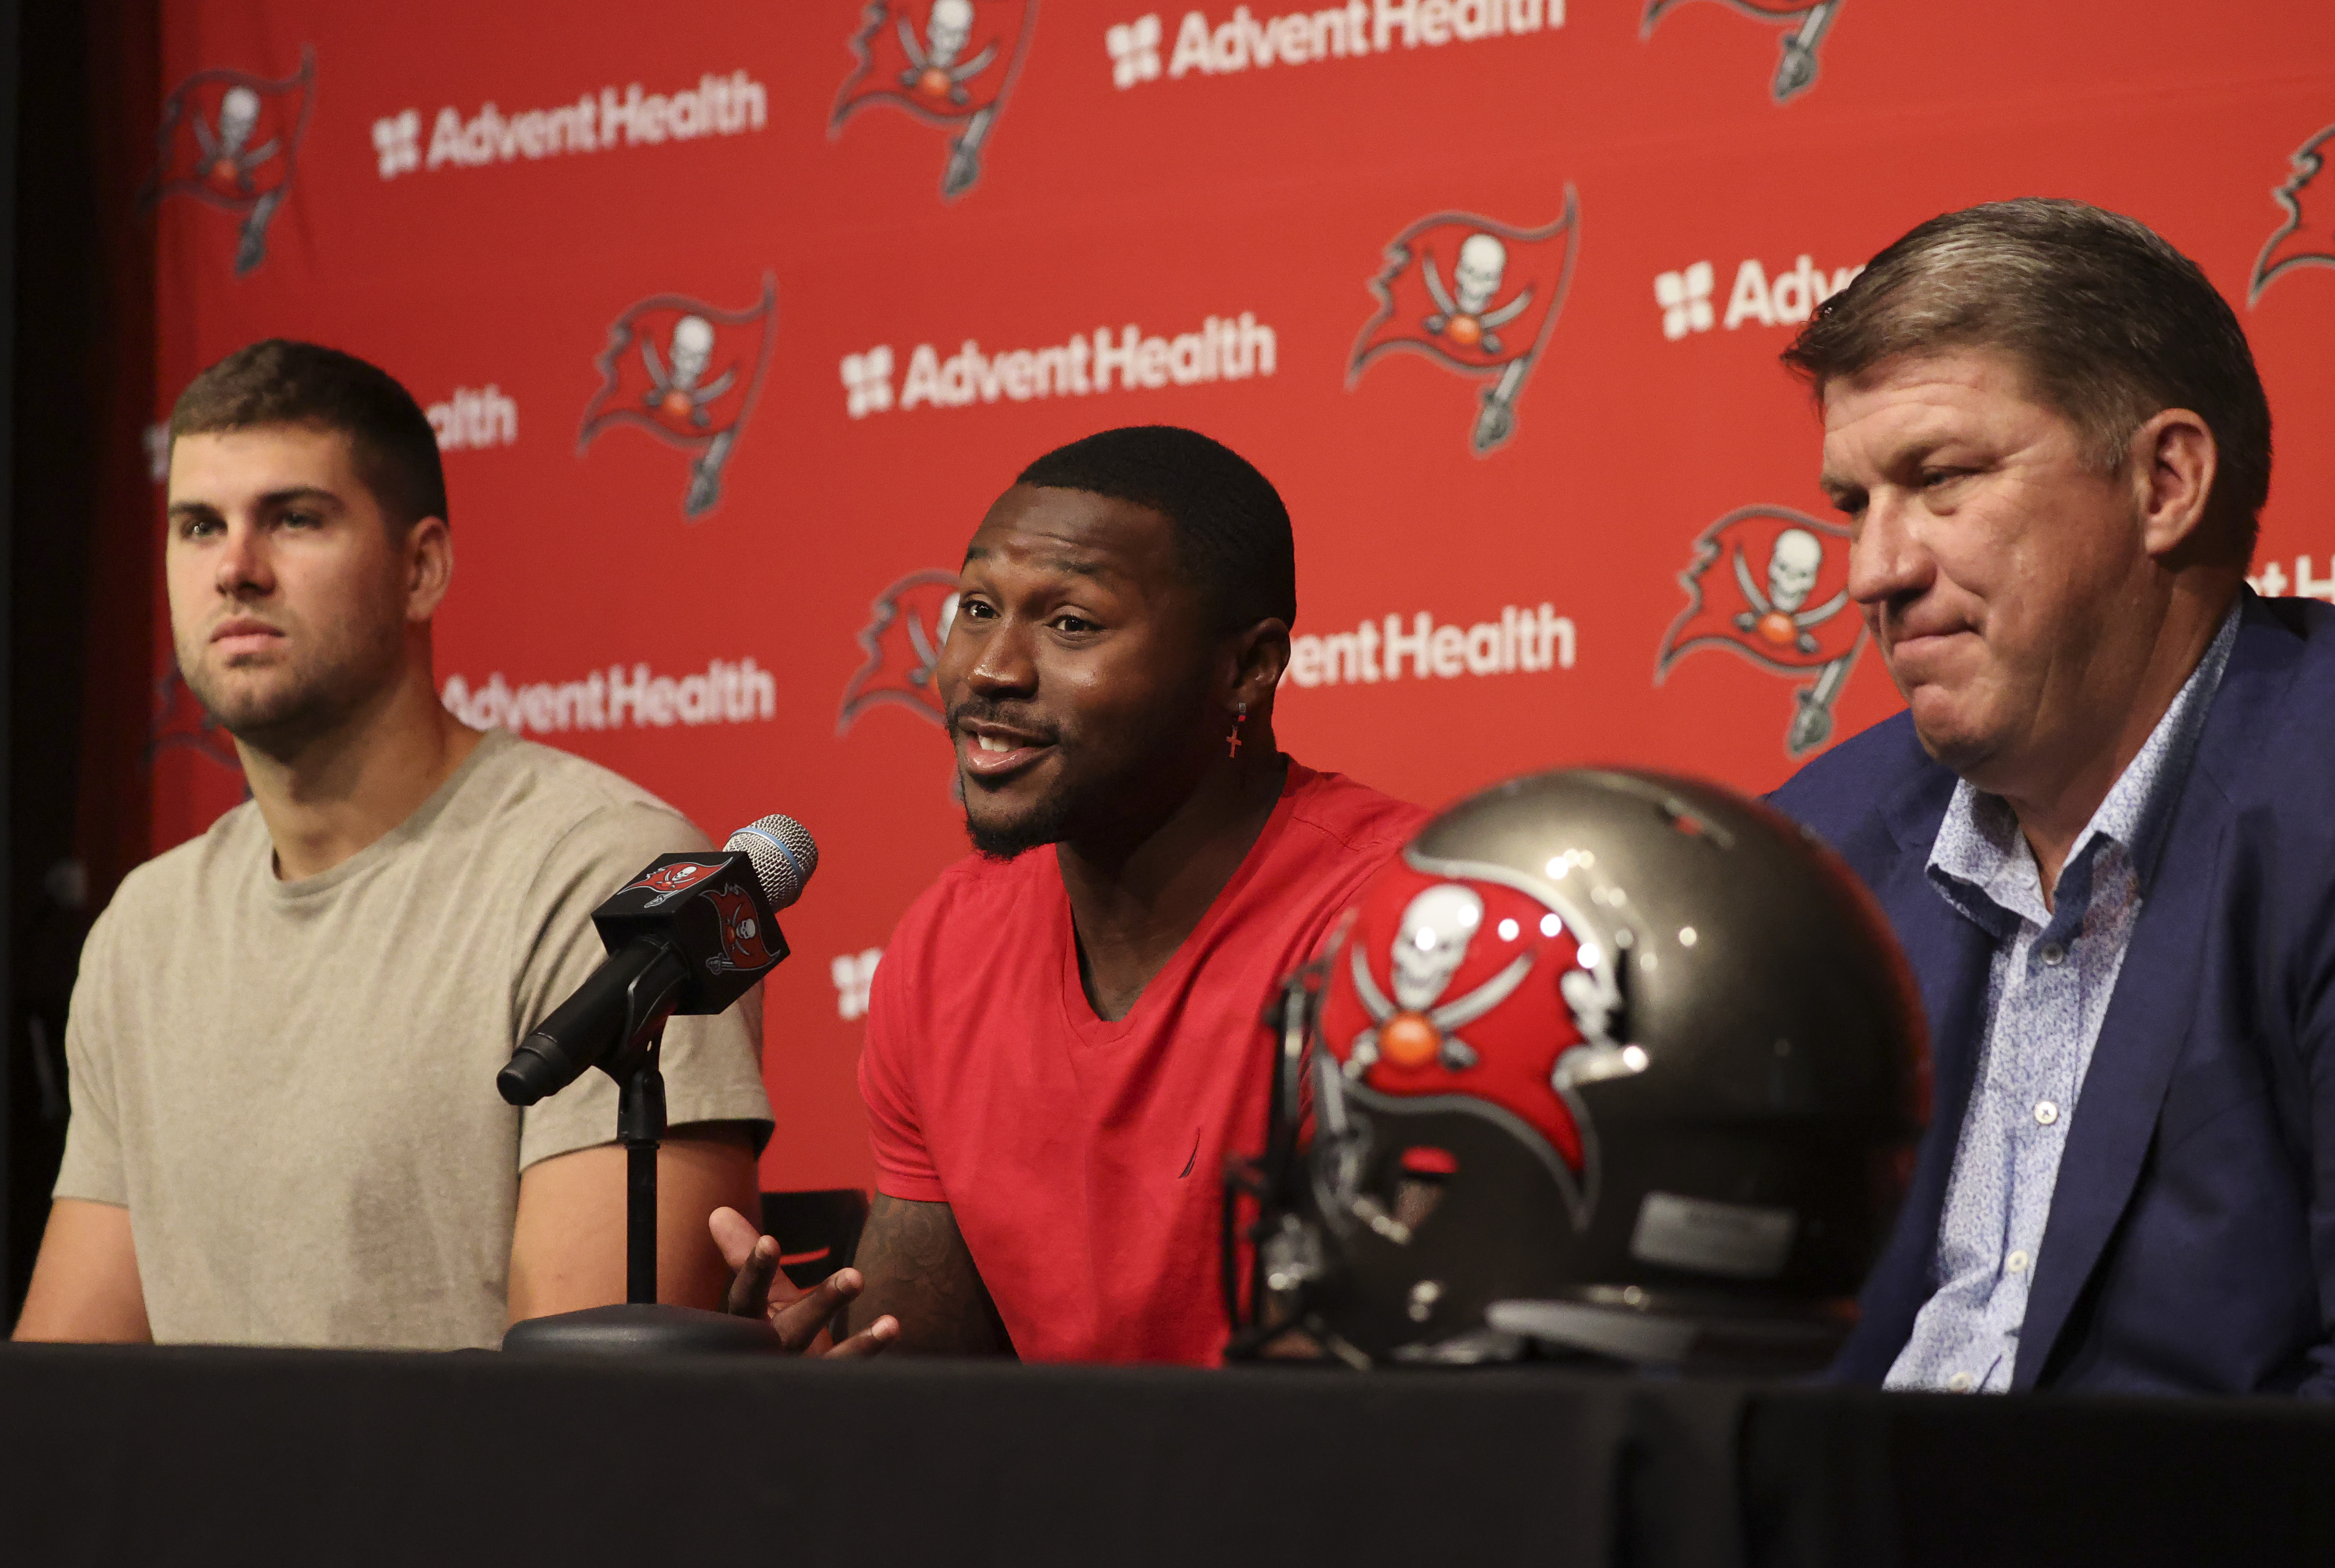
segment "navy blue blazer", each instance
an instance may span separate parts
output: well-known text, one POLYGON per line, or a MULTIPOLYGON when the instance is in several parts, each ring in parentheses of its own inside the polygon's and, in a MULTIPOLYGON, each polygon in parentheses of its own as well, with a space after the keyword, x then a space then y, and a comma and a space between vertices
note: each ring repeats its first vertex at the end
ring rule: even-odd
MULTIPOLYGON (((2077 1105, 2037 1261, 2011 1386, 2146 1393, 2289 1391, 2335 1397, 2335 607, 2308 600, 2265 600, 2247 592, 2238 634, 2141 909, 2077 1105)), ((1813 762, 1770 799, 1838 849, 1878 896, 1909 955, 1928 1014, 1934 1070, 1933 1115, 1894 1232, 1865 1291, 1862 1319, 1833 1370, 1838 1379, 1877 1386, 1908 1339, 1917 1312, 1934 1292, 1936 1244, 1946 1186, 1980 1053, 1991 947, 1983 931, 1942 899, 1924 870, 1956 779, 1925 754, 1903 712, 1813 762)))

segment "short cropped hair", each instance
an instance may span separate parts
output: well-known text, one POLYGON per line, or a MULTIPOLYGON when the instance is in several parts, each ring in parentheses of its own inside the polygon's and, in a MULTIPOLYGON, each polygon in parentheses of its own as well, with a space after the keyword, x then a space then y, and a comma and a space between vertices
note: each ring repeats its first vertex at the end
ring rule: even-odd
POLYGON ((393 525, 404 530, 426 517, 449 518, 443 470, 435 433, 415 399, 385 371, 345 353, 307 343, 271 338, 236 351, 202 372, 182 392, 173 410, 169 430, 172 439, 276 425, 304 425, 344 433, 350 440, 357 471, 393 525))
POLYGON ((2104 473, 2120 469, 2137 428, 2165 408, 2182 407, 2199 414, 2214 435, 2219 465, 2203 522, 2216 556, 2250 560, 2272 471, 2271 421, 2267 400, 2246 339, 2232 308, 2195 264, 2140 222, 2078 201, 2025 198, 1974 207, 1928 219, 1882 251, 1846 289, 1826 300, 1782 357, 1822 397, 1828 382, 1859 377, 1894 359, 1966 347, 2001 350, 2022 363, 2031 395, 2075 425, 2088 465, 2104 473))
POLYGON ((1077 489, 1147 507, 1169 519, 1182 563, 1201 594, 1216 632, 1232 632, 1274 617, 1293 626, 1296 614, 1293 540, 1288 512, 1277 490, 1255 467, 1221 443, 1190 430, 1156 424, 1105 431, 1062 446, 1031 463, 1019 476, 1020 484, 1077 489))

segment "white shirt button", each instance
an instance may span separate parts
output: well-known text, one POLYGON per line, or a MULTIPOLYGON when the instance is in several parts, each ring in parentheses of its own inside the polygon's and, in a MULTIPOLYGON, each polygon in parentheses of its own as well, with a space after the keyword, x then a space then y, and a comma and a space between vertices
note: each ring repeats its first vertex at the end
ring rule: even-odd
POLYGON ((1975 1387, 1975 1378, 1968 1370, 1953 1372, 1948 1379, 1946 1384, 1948 1390, 1955 1392, 1969 1392, 1975 1387))
POLYGON ((2044 1100, 2037 1103, 2033 1112, 2035 1119, 2039 1124, 2049 1127, 2056 1123, 2059 1116, 2059 1108, 2053 1101, 2044 1100))
POLYGON ((2067 950, 2062 944, 2054 942, 2043 944, 2038 953, 2041 962, 2048 966, 2057 966, 2063 963, 2067 956, 2067 950))
POLYGON ((2013 1250, 2005 1260, 2006 1271, 2014 1275, 2024 1273, 2030 1262, 2030 1255, 2023 1250, 2013 1250))

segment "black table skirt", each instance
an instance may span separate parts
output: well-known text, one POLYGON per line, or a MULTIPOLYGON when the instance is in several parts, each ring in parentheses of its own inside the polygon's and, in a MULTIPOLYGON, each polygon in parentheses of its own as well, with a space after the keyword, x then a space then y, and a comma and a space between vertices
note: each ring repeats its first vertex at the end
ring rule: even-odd
POLYGON ((2277 1402, 1907 1397, 1749 1384, 1658 1381, 1539 1370, 1372 1374, 1305 1369, 1216 1373, 895 1362, 841 1366, 708 1359, 632 1365, 516 1357, 0 1346, 0 1565, 689 1563, 703 1568, 801 1568, 812 1564, 1927 1564, 2335 1563, 2335 1411, 2277 1402))

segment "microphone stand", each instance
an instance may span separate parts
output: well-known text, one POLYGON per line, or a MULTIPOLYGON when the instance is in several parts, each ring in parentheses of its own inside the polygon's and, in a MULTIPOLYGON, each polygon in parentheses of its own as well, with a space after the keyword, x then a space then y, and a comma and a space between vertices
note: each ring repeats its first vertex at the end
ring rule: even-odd
POLYGON ((661 1031, 637 1067, 619 1078, 619 1137, 627 1152, 627 1305, 655 1305, 657 1286, 658 1150, 666 1125, 664 1086, 657 1059, 662 1042, 661 1031))
POLYGON ((602 1065, 619 1085, 618 1135, 627 1155, 626 1302, 524 1320, 510 1326, 501 1344, 506 1351, 635 1355, 660 1352, 750 1353, 777 1351, 780 1344, 769 1321, 658 1302, 658 1149, 666 1128, 666 1101, 659 1059, 669 1002, 664 1010, 649 1010, 650 1021, 615 1059, 602 1065))

